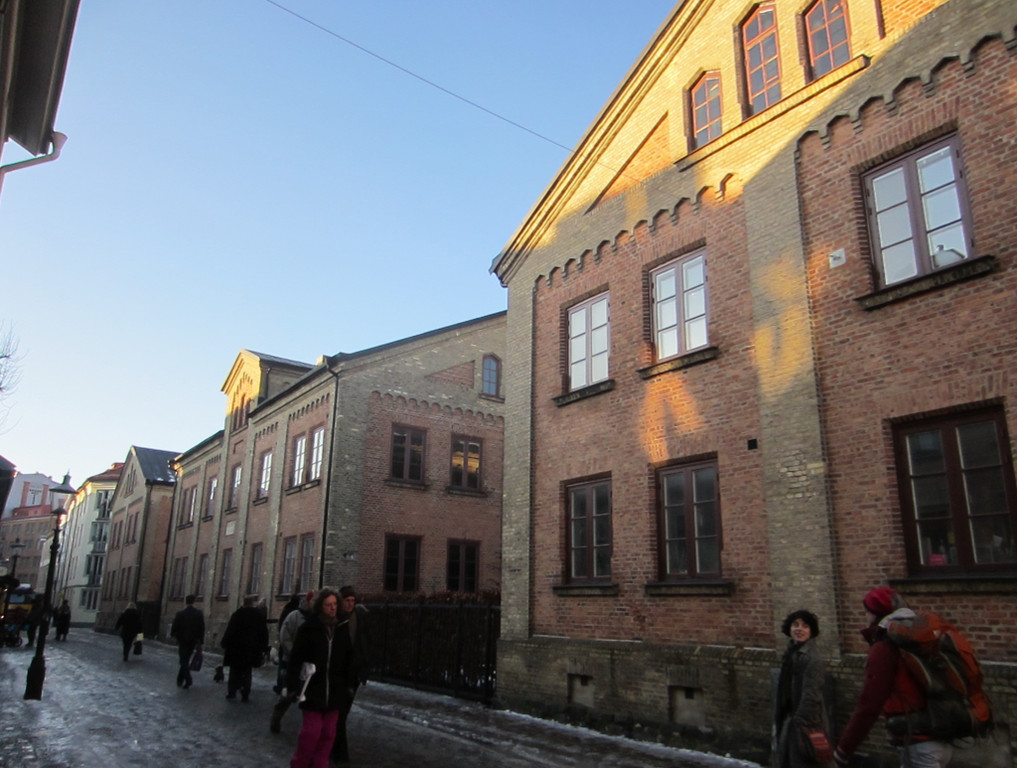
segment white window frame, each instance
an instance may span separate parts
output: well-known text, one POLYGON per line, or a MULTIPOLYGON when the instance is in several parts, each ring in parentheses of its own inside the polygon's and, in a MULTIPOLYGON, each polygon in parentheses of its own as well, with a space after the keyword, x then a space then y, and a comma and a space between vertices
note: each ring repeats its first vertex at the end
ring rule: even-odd
POLYGON ((709 346, 708 311, 708 288, 705 250, 699 250, 676 259, 650 272, 650 283, 652 310, 653 338, 658 362, 673 358, 709 346))
POLYGON ((310 473, 309 479, 313 481, 320 479, 323 460, 324 439, 325 427, 319 427, 312 432, 311 450, 310 473))
POLYGON ((261 470, 259 480, 259 498, 266 498, 269 493, 271 485, 272 451, 267 451, 262 455, 261 462, 261 470))
POLYGON ((305 468, 307 439, 306 435, 300 435, 294 439, 293 456, 293 465, 291 481, 291 487, 302 485, 305 468))
POLYGON ((610 333, 610 308, 609 293, 605 292, 571 307, 568 311, 568 336, 567 345, 569 387, 570 391, 582 389, 609 379, 610 333))

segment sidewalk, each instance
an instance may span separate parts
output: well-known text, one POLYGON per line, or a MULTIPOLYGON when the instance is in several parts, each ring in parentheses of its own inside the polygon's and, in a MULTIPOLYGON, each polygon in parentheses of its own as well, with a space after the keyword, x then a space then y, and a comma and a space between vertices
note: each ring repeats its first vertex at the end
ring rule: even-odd
MULTIPOLYGON (((275 667, 257 669, 250 704, 225 701, 225 686, 211 681, 219 657, 208 649, 205 668, 195 675, 195 686, 186 691, 175 687, 177 658, 175 648, 146 640, 143 655, 122 662, 119 638, 79 628, 71 632, 68 642, 46 642, 47 672, 42 701, 23 701, 25 675, 33 652, 22 649, 2 649, 0 661, 0 768, 116 768, 130 766, 178 768, 217 766, 288 766, 301 718, 296 706, 285 716, 281 735, 268 731, 275 667)), ((352 765, 361 768, 525 768, 529 766, 633 768, 758 768, 753 764, 614 737, 499 710, 448 697, 380 683, 369 683, 358 696, 349 723, 352 765)))

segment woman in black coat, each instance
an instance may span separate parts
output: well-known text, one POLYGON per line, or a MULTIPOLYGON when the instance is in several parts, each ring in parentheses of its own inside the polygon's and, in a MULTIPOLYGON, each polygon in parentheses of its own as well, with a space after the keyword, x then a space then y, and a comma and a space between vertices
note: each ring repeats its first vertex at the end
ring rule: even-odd
POLYGON ((142 622, 140 614, 134 602, 129 602, 125 610, 121 613, 116 622, 115 629, 119 631, 123 646, 123 661, 128 661, 130 650, 136 636, 142 632, 142 622))
POLYGON ((353 679, 353 646, 344 622, 338 619, 339 595, 334 589, 324 588, 315 597, 311 615, 298 629, 291 653, 287 678, 287 689, 291 694, 303 692, 303 698, 298 701, 304 717, 295 752, 291 762, 291 768, 315 768, 329 765, 329 754, 335 737, 340 711, 347 709, 352 699, 353 679), (309 665, 314 664, 314 671, 308 678, 309 665))
POLYGON ((831 763, 829 732, 824 695, 825 663, 814 640, 819 634, 818 618, 808 610, 797 610, 788 615, 783 622, 782 630, 791 640, 784 654, 779 678, 775 710, 773 768, 807 768, 831 763), (810 736, 813 732, 821 735, 816 737, 824 743, 818 754, 810 736))

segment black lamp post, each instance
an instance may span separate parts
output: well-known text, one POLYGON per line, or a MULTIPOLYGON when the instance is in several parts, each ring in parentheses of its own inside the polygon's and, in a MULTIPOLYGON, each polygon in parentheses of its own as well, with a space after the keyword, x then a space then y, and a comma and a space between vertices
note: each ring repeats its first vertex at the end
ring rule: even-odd
POLYGON ((8 576, 9 585, 5 593, 4 604, 3 620, 6 624, 8 620, 10 594, 21 583, 16 579, 17 564, 21 550, 25 548, 26 544, 22 543, 18 536, 14 542, 10 544, 10 548, 13 552, 11 559, 11 567, 8 576))
POLYGON ((46 581, 43 615, 39 628, 34 656, 28 670, 24 699, 41 700, 45 674, 44 645, 53 612, 52 597, 55 566, 59 549, 60 518, 66 511, 63 506, 65 499, 74 494, 75 490, 68 484, 69 476, 66 474, 61 484, 50 489, 53 500, 53 514, 55 518, 55 524, 46 581))

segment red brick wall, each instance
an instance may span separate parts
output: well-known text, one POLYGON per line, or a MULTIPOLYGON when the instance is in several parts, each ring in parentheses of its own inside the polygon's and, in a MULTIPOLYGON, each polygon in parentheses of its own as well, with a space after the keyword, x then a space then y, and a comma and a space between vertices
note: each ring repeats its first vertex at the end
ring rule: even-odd
MULTIPOLYGON (((1008 85, 1017 81, 1017 60, 998 39, 982 44, 968 72, 956 60, 937 71, 932 88, 913 81, 898 91, 894 114, 880 100, 868 104, 855 125, 844 119, 832 126, 827 143, 813 133, 801 142, 799 166, 810 291, 828 446, 841 598, 847 607, 845 634, 852 652, 864 649, 854 629, 864 620, 858 605, 867 588, 907 576, 889 420, 988 400, 1006 401, 1011 450, 1017 434, 1015 360, 1017 356, 1017 188, 1017 104, 1008 85), (868 312, 854 300, 874 289, 858 172, 898 153, 920 138, 956 128, 974 220, 975 256, 994 254, 1000 262, 997 273, 942 287, 868 312), (833 270, 828 265, 828 253, 844 247, 848 263, 833 270)), ((959 623, 989 658, 1017 660, 1017 607, 1012 598, 965 589, 962 594, 917 594, 910 598, 914 606, 940 611, 959 623)))
POLYGON ((768 537, 762 507, 762 451, 748 450, 746 441, 759 435, 760 418, 755 374, 744 209, 734 182, 723 201, 708 194, 699 206, 684 201, 672 215, 658 215, 652 242, 644 224, 617 239, 617 249, 602 246, 599 260, 587 252, 581 267, 572 261, 566 274, 556 271, 535 290, 533 579, 534 633, 578 638, 625 639, 640 638, 650 642, 716 642, 719 637, 738 645, 768 645, 773 641, 767 585, 769 565, 765 545, 768 537), (723 531, 722 571, 738 585, 730 596, 646 597, 644 585, 658 581, 656 497, 653 464, 705 455, 717 456, 723 531), (644 380, 637 370, 652 363, 646 270, 705 241, 711 341, 720 351, 714 360, 644 380), (611 473, 613 529, 612 581, 619 585, 621 599, 554 595, 551 588, 565 581, 565 508, 563 483, 605 471, 611 473), (614 390, 558 407, 551 398, 564 392, 566 310, 574 302, 610 289, 610 376, 615 382, 614 390))
POLYGON ((384 550, 386 534, 421 537, 419 588, 425 592, 445 591, 446 585, 447 544, 450 539, 480 541, 479 589, 496 589, 500 581, 501 555, 500 526, 503 450, 503 419, 486 414, 375 392, 370 399, 365 439, 364 475, 365 479, 360 525, 358 589, 364 593, 381 592, 384 584, 384 550), (425 490, 389 482, 390 466, 391 430, 394 423, 426 429, 425 456, 425 490), (452 434, 462 434, 483 439, 481 466, 483 495, 448 492, 452 434))

